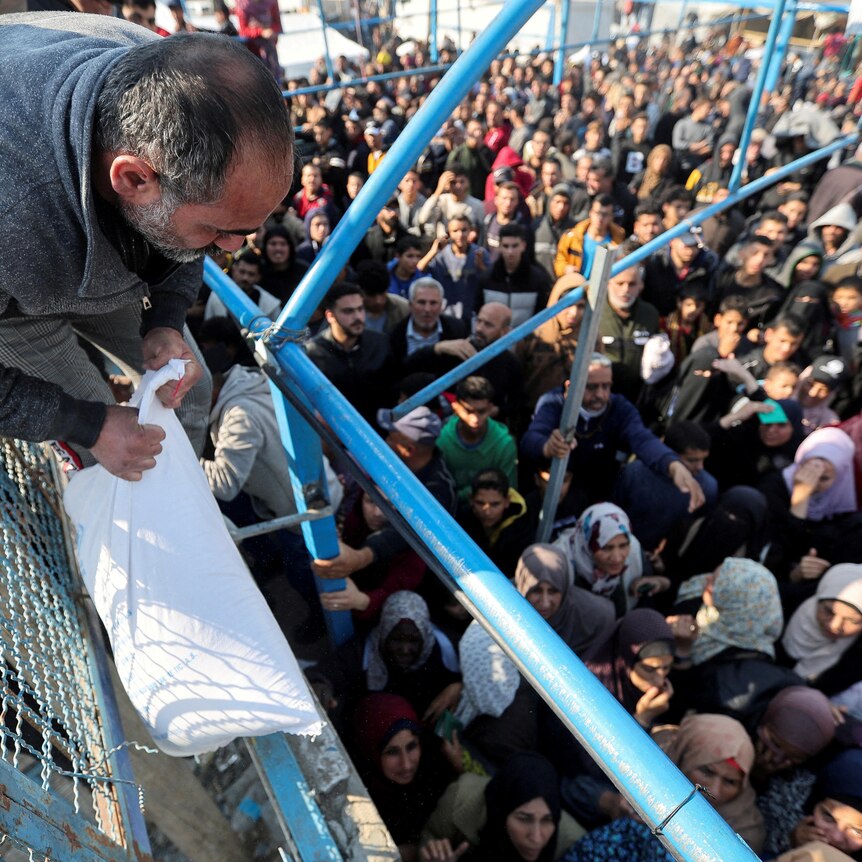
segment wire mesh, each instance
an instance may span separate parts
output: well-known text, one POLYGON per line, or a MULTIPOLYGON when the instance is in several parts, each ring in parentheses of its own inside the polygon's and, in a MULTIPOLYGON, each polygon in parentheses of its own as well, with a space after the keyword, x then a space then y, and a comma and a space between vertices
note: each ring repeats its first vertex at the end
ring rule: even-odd
MULTIPOLYGON (((108 764, 111 752, 106 750, 90 667, 87 639, 80 612, 81 588, 68 560, 61 501, 47 452, 36 445, 0 439, 0 690, 0 758, 50 792, 65 799, 115 844, 124 845, 121 819, 108 764)), ((0 859, 28 859, 31 854, 12 836, 0 836, 0 859)))

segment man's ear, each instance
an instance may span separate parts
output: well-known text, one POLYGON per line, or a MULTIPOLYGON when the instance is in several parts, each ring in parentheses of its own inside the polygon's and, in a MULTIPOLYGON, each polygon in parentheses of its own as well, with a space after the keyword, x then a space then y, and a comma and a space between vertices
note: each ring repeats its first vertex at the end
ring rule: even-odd
POLYGON ((112 189, 126 203, 139 206, 153 203, 159 200, 161 196, 161 187, 158 173, 144 160, 131 154, 119 154, 112 159, 109 169, 109 176, 112 189))

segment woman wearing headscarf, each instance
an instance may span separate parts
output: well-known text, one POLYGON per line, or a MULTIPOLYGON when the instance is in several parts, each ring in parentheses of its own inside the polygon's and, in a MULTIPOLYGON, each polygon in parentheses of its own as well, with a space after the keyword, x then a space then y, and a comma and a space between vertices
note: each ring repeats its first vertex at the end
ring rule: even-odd
POLYGON ((691 529, 678 545, 666 547, 661 555, 666 565, 680 579, 685 579, 703 572, 714 571, 727 557, 736 556, 757 557, 761 549, 763 531, 767 516, 766 498, 756 489, 745 486, 736 486, 725 492, 714 509, 691 529))
POLYGON ((468 774, 449 787, 423 830, 420 858, 424 862, 454 862, 469 850, 471 859, 493 862, 551 862, 559 857, 572 843, 583 835, 583 829, 568 815, 561 811, 559 779, 552 764, 539 754, 525 752, 513 755, 491 779, 468 774))
POLYGON ((537 718, 538 696, 530 685, 523 679, 512 661, 482 627, 475 620, 467 628, 459 643, 459 655, 462 674, 463 690, 453 717, 463 730, 454 741, 457 746, 459 740, 468 753, 470 762, 478 762, 491 774, 514 753, 536 749, 537 743, 537 718))
POLYGON ((327 686, 339 709, 332 719, 338 724, 341 715, 350 712, 360 697, 370 692, 385 692, 405 697, 423 721, 434 720, 447 708, 455 707, 461 691, 459 667, 454 648, 448 638, 432 624, 427 604, 420 595, 407 591, 398 591, 389 596, 382 606, 379 623, 365 639, 354 637, 306 674, 314 686, 327 686))
POLYGON ((752 781, 758 793, 758 807, 763 815, 766 828, 766 837, 762 858, 769 859, 788 848, 789 832, 802 815, 805 801, 814 782, 814 773, 808 768, 814 760, 833 740, 836 728, 831 703, 821 692, 803 685, 792 685, 782 689, 772 699, 753 731, 755 747, 755 763, 752 772, 752 781))
POLYGON ((681 585, 677 598, 678 611, 695 613, 698 633, 692 645, 690 666, 677 668, 672 678, 676 695, 673 714, 682 715, 686 709, 731 715, 752 731, 771 697, 783 687, 802 682, 799 677, 775 663, 775 643, 783 629, 783 614, 775 577, 762 565, 748 558, 727 558, 713 573, 690 578, 681 585))
POLYGON ((554 544, 564 552, 572 568, 575 585, 610 600, 619 616, 635 606, 641 596, 652 596, 669 589, 670 581, 666 578, 652 575, 640 544, 632 532, 628 517, 622 509, 612 503, 599 503, 585 509, 575 527, 562 532, 554 544))
POLYGON ((852 749, 843 752, 827 764, 819 773, 806 805, 807 815, 797 824, 791 836, 791 841, 795 846, 810 841, 819 840, 857 860, 862 859, 862 772, 862 750, 852 749))
MULTIPOLYGON (((749 775, 754 762, 754 747, 743 727, 734 719, 720 715, 692 715, 683 720, 679 728, 662 733, 663 738, 657 740, 669 757, 692 782, 706 788, 708 800, 728 824, 757 852, 761 849, 765 835, 762 817, 756 806, 756 796, 749 782, 749 775)), ((621 817, 592 832, 575 844, 565 856, 565 862, 670 862, 672 858, 645 824, 627 817, 621 817)))
POLYGON ((611 600, 572 584, 569 565, 565 554, 557 547, 547 544, 533 544, 525 550, 518 563, 515 575, 515 585, 518 590, 577 655, 582 657, 599 634, 611 626, 615 619, 615 609, 611 600))
POLYGON ((790 619, 781 641, 784 652, 794 664, 792 670, 815 685, 824 673, 837 665, 862 634, 862 565, 843 564, 831 567, 817 583, 816 593, 799 607, 790 619))
POLYGON ((433 811, 439 798, 454 775, 434 748, 433 741, 423 739, 422 727, 414 708, 403 698, 393 694, 377 693, 363 698, 355 711, 352 722, 353 738, 352 757, 383 821, 404 858, 415 858, 421 827, 433 811))
MULTIPOLYGON (((626 710, 647 730, 667 711, 675 691, 668 678, 676 656, 675 632, 661 614, 652 609, 635 609, 611 626, 584 657, 585 664, 626 710)), ((541 737, 553 754, 563 777, 562 790, 566 808, 584 825, 594 826, 628 811, 627 803, 584 750, 558 720, 552 720, 549 711, 541 737)))
POLYGON ((780 578, 788 577, 800 585, 794 591, 799 595, 791 604, 792 608, 814 591, 814 585, 797 563, 814 548, 822 559, 829 560, 836 540, 840 542, 841 522, 858 509, 853 470, 855 451, 854 443, 845 432, 834 426, 817 430, 804 439, 796 450, 793 463, 780 472, 767 475, 758 486, 766 497, 769 507, 765 538, 770 544, 765 564, 780 578))
POLYGON ((750 401, 735 412, 726 414, 717 422, 711 422, 705 426, 711 438, 710 456, 706 463, 706 469, 719 480, 721 491, 736 485, 755 486, 770 473, 781 470, 792 463, 795 453, 804 436, 801 407, 795 400, 783 399, 771 404, 750 401))
POLYGON ((645 169, 634 176, 629 186, 630 191, 635 194, 640 202, 650 201, 657 203, 668 189, 675 184, 674 179, 674 161, 672 148, 665 144, 659 144, 652 148, 647 156, 645 169))

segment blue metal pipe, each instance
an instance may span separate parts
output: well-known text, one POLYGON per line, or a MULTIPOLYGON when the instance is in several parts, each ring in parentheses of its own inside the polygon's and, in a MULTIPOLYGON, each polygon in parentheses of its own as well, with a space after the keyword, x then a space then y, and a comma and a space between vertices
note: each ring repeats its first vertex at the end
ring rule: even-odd
POLYGON ((336 430, 349 451, 355 455, 370 478, 397 509, 408 515, 412 529, 446 568, 456 585, 460 599, 520 668, 550 706, 588 750, 648 824, 658 824, 676 812, 663 827, 661 838, 678 859, 706 862, 756 862, 756 856, 693 787, 614 698, 442 508, 414 476, 295 343, 287 343, 276 357, 290 388, 309 400, 329 427, 336 430))
MULTIPOLYGON (((312 483, 323 484, 322 454, 319 440, 307 425, 271 383, 271 387, 276 415, 288 460, 294 494, 298 512, 308 511, 305 502, 304 488, 312 483)), ((259 337, 272 323, 260 309, 218 266, 213 260, 207 257, 204 262, 204 278, 209 287, 220 297, 229 312, 243 328, 259 337)), ((334 518, 330 516, 319 520, 302 522, 301 527, 306 544, 316 559, 330 559, 338 554, 338 540, 334 518)), ((339 612, 324 611, 324 619, 332 641, 337 645, 345 642, 353 633, 351 613, 345 611, 339 612)), ((344 590, 346 584, 344 579, 323 579, 315 577, 314 581, 319 593, 344 590)))
POLYGON ((560 29, 559 48, 556 53, 553 82, 556 87, 561 83, 565 69, 566 41, 568 37, 571 4, 570 0, 562 0, 561 20, 560 29))
MULTIPOLYGON (((685 220, 641 247, 613 266, 611 273, 612 277, 644 260, 665 246, 672 239, 686 232, 690 228, 733 206, 740 201, 769 187, 800 168, 813 163, 858 140, 859 135, 855 133, 841 138, 780 168, 775 171, 748 184, 724 200, 692 214, 685 220)), ((394 408, 393 416, 397 419, 440 394, 499 354, 505 351, 563 310, 584 298, 583 288, 577 288, 569 293, 553 306, 541 310, 528 320, 515 327, 496 341, 454 368, 394 408)))
POLYGON ((773 92, 777 85, 792 36, 795 25, 798 5, 796 0, 787 0, 787 6, 777 42, 776 49, 769 62, 769 67, 764 84, 766 92, 773 92))
POLYGON ((741 137, 738 148, 739 154, 737 162, 734 166, 729 183, 729 189, 732 194, 739 189, 745 164, 747 150, 754 127, 760 110, 762 97, 770 65, 770 59, 774 54, 776 42, 781 29, 786 0, 777 0, 774 15, 771 21, 764 46, 762 59, 751 97, 741 137))
POLYGON ((587 43, 592 51, 592 46, 598 42, 598 36, 600 27, 602 0, 595 0, 595 11, 590 41, 587 43))
POLYGON ((395 188, 451 113, 469 91, 473 83, 496 56, 499 46, 507 43, 545 0, 524 0, 507 4, 464 54, 453 65, 452 72, 443 78, 411 121, 410 132, 399 137, 342 218, 332 235, 287 303, 277 322, 279 326, 293 328, 305 326, 331 284, 334 275, 341 270, 395 188))
POLYGON ((439 53, 438 44, 438 19, 437 0, 431 0, 430 4, 429 25, 429 45, 431 62, 435 64, 438 62, 439 53))
POLYGON ((282 91, 285 98, 295 96, 335 90, 364 85, 369 82, 380 82, 405 77, 427 75, 444 72, 450 68, 452 64, 439 65, 424 67, 420 69, 401 70, 337 83, 305 87, 282 91))
POLYGON ((325 56, 325 61, 328 77, 332 82, 335 78, 330 51, 329 46, 327 30, 327 23, 323 6, 322 0, 317 0, 317 4, 321 25, 321 30, 324 42, 325 56))

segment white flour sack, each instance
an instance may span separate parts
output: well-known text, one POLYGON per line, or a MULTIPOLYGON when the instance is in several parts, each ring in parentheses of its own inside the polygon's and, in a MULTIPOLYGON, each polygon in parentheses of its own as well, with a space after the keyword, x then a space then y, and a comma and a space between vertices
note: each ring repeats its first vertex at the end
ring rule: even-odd
POLYGON ((119 675, 128 694, 160 749, 171 756, 187 756, 215 750, 238 736, 256 736, 278 731, 314 735, 322 726, 309 690, 290 648, 229 535, 193 449, 173 411, 163 407, 154 394, 163 383, 181 378, 184 363, 174 359, 167 367, 146 374, 131 404, 139 408, 141 423, 161 425, 166 435, 157 463, 138 483, 117 478, 98 465, 75 474, 65 491, 64 506, 76 528, 78 557, 83 579, 109 635, 119 675))

